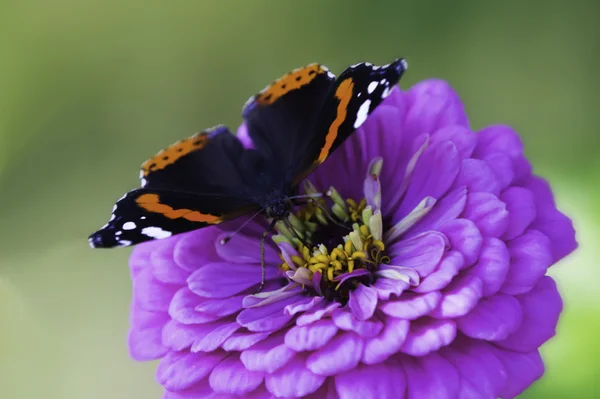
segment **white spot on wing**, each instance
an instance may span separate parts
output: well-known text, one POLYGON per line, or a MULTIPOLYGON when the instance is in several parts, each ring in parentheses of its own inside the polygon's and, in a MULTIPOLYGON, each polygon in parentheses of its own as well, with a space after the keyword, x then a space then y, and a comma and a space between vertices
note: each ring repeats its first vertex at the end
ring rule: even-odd
POLYGON ((327 71, 327 76, 330 78, 334 79, 336 78, 335 73, 334 75, 331 71, 327 71))
POLYGON ((124 246, 128 246, 132 244, 132 241, 126 240, 120 240, 118 241, 119 245, 124 246))
POLYGON ((147 218, 145 216, 141 216, 140 219, 143 220, 147 218))
POLYGON ((382 94, 382 98, 385 98, 394 90, 396 86, 391 86, 393 87, 386 87, 382 94))
POLYGON ((408 68, 408 64, 406 60, 402 59, 400 62, 404 70, 407 70, 408 68))
POLYGON ((141 178, 141 187, 145 187, 147 184, 147 180, 145 178, 141 178))
POLYGON ((147 227, 143 229, 142 230, 142 234, 143 234, 149 237, 159 239, 170 237, 172 233, 164 230, 159 227, 147 227))
POLYGON ((362 125, 367 118, 368 115, 371 102, 370 100, 366 100, 360 107, 358 111, 356 120, 354 124, 354 128, 356 129, 362 125))
POLYGON ((367 90, 369 94, 373 93, 377 87, 379 83, 375 81, 372 81, 368 86, 367 90))
POLYGON ((136 224, 133 222, 129 221, 129 222, 124 223, 123 228, 125 230, 132 230, 136 228, 136 224))

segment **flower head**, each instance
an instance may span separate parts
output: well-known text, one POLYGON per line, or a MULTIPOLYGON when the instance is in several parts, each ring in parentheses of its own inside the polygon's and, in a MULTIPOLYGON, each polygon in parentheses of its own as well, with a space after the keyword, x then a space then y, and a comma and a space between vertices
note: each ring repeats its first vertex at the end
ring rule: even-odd
MULTIPOLYGON (((420 83, 404 93, 396 89, 359 130, 302 185, 305 192, 313 195, 286 222, 280 222, 265 250, 266 280, 264 291, 254 294, 261 280, 259 242, 266 225, 252 221, 225 245, 219 243, 229 232, 213 227, 137 246, 130 260, 134 291, 129 342, 131 355, 138 360, 160 359, 157 376, 169 399, 219 397, 400 398, 515 397, 543 374, 543 364, 537 349, 554 334, 562 303, 554 282, 546 274, 547 268, 577 248, 570 220, 557 210, 548 183, 533 175, 517 133, 507 126, 491 126, 474 134, 469 125, 460 100, 445 82, 432 80, 420 83)), ((242 141, 251 146, 241 127, 242 141)))

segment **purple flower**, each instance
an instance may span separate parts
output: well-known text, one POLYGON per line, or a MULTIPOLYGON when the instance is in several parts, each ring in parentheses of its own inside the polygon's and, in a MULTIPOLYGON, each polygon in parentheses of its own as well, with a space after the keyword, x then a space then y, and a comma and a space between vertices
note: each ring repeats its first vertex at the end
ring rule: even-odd
POLYGON ((430 79, 404 92, 395 90, 360 129, 313 174, 303 188, 309 193, 327 191, 327 196, 300 208, 289 221, 308 247, 283 224, 265 250, 267 284, 262 292, 253 296, 261 279, 259 241, 265 226, 259 222, 250 223, 225 246, 219 242, 234 226, 208 228, 137 246, 130 260, 133 292, 129 346, 132 357, 138 360, 161 359, 156 377, 166 390, 164 398, 396 398, 513 398, 543 375, 544 368, 538 348, 553 335, 563 305, 554 281, 546 275, 547 268, 577 248, 572 222, 557 210, 548 183, 533 174, 517 133, 508 126, 493 126, 472 133, 460 99, 445 82, 430 79))

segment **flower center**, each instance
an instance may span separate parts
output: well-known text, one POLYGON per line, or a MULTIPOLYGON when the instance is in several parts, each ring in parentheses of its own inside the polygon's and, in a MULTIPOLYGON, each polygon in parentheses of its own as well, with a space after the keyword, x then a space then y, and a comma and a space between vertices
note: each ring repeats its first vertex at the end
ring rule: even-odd
MULTIPOLYGON (((311 197, 307 204, 298 208, 295 213, 290 215, 287 221, 279 221, 276 225, 277 234, 272 237, 282 250, 281 255, 282 263, 280 267, 289 279, 302 285, 305 290, 316 296, 322 296, 329 300, 340 302, 344 304, 348 301, 350 292, 360 284, 369 285, 373 283, 380 264, 389 262, 389 258, 385 253, 385 246, 382 240, 382 225, 380 212, 373 213, 373 209, 364 198, 358 202, 350 198, 344 199, 332 186, 323 197, 311 197)), ((303 186, 307 195, 319 195, 314 186, 308 182, 303 186)))

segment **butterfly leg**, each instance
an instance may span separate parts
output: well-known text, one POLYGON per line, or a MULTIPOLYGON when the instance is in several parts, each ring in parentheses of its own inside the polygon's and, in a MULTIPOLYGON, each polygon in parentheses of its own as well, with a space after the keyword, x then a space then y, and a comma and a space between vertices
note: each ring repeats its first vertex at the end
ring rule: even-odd
POLYGON ((261 292, 264 287, 265 283, 266 273, 265 266, 266 268, 265 261, 265 239, 273 230, 277 221, 275 218, 270 224, 270 225, 266 231, 264 231, 261 237, 260 244, 261 269, 261 282, 258 289, 254 294, 261 292))

